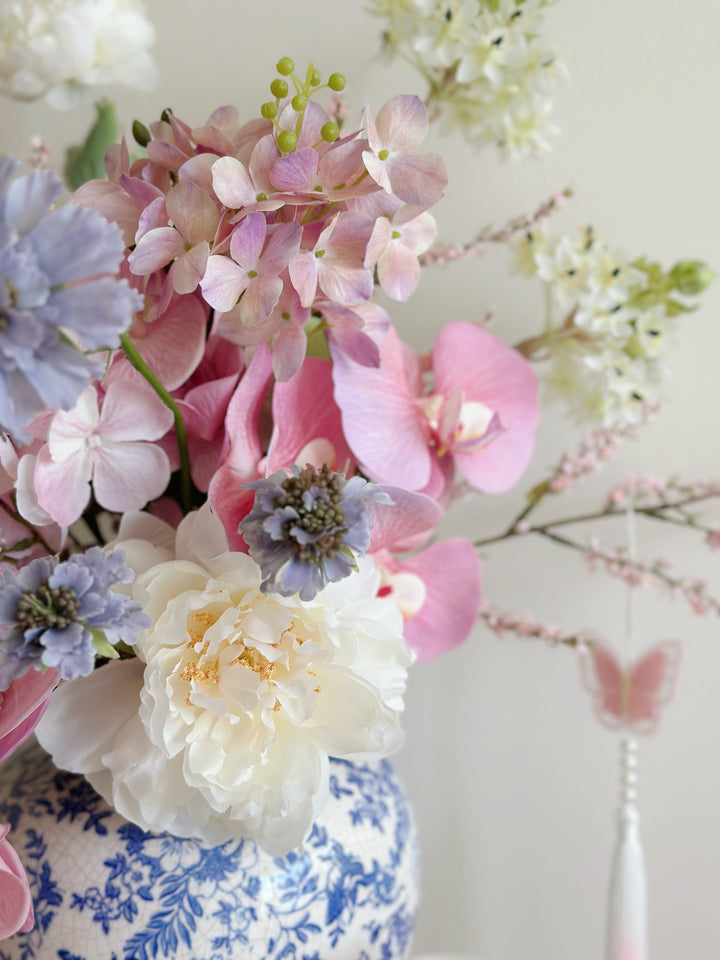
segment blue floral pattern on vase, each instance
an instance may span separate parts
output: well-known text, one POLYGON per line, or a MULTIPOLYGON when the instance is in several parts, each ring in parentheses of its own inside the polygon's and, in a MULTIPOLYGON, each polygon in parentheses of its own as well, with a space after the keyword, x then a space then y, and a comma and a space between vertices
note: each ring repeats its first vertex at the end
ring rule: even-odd
POLYGON ((58 771, 36 742, 28 742, 0 771, 0 821, 11 824, 9 838, 23 860, 33 893, 36 918, 35 929, 0 943, 0 960, 340 960, 400 960, 408 956, 417 903, 418 863, 415 829, 404 792, 388 762, 357 764, 336 760, 331 761, 330 799, 302 848, 282 858, 272 858, 247 839, 208 848, 197 841, 147 833, 117 815, 82 777, 58 771))

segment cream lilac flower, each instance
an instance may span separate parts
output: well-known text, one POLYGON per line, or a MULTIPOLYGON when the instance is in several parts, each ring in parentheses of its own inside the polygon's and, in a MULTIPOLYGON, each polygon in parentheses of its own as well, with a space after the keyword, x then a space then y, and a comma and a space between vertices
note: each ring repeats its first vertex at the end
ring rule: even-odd
POLYGON ((9 157, 0 159, 0 429, 17 439, 28 440, 27 425, 44 407, 68 410, 92 378, 97 376, 101 369, 70 342, 65 331, 89 350, 119 346, 119 335, 130 325, 134 311, 141 307, 142 299, 125 281, 114 278, 123 255, 123 244, 119 229, 92 210, 71 206, 49 209, 65 190, 58 176, 36 169, 30 175, 11 180, 19 162, 9 157))
POLYGON ((153 88, 157 79, 156 67, 150 53, 155 38, 153 27, 147 18, 142 0, 6 0, 2 4, 0 18, 0 91, 16 99, 29 100, 45 97, 52 107, 66 109, 97 95, 96 87, 121 82, 142 89, 153 88))
POLYGON ((61 767, 82 772, 118 812, 142 828, 198 838, 215 845, 234 837, 252 837, 273 855, 283 855, 302 841, 328 795, 328 757, 372 759, 393 751, 402 740, 399 722, 407 668, 413 658, 402 636, 402 617, 394 603, 377 597, 381 577, 367 557, 360 560, 358 572, 319 593, 313 601, 261 593, 261 570, 248 555, 228 552, 222 526, 205 508, 182 521, 177 534, 175 560, 153 566, 135 580, 134 595, 153 622, 134 647, 140 659, 113 662, 57 691, 39 728, 40 740, 61 767), (103 725, 87 722, 100 713, 103 725))

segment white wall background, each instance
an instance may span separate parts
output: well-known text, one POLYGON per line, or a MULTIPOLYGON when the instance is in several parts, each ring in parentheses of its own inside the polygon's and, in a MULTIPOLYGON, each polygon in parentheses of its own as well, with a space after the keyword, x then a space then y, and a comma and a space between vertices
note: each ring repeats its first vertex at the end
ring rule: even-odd
MULTIPOLYGON (((617 741, 595 722, 573 652, 511 639, 500 641, 480 628, 462 649, 412 675, 407 712, 408 745, 397 760, 414 797, 424 850, 424 898, 416 941, 417 953, 447 950, 494 960, 597 960, 601 959, 605 892, 612 842, 618 759, 617 741)), ((548 16, 548 31, 570 67, 571 81, 556 94, 555 119, 564 132, 548 161, 500 165, 492 152, 475 155, 460 138, 433 143, 448 161, 451 184, 436 211, 443 240, 468 238, 479 227, 531 209, 557 189, 572 183, 579 197, 557 221, 568 229, 591 221, 605 238, 634 256, 645 253, 668 264, 680 257, 701 257, 720 269, 719 6, 715 0, 696 0, 682 8, 667 0, 561 0, 548 16)), ((717 620, 695 618, 682 604, 645 592, 637 601, 638 647, 672 635, 687 640, 688 654, 679 694, 658 735, 641 747, 640 805, 649 879, 652 960, 715 960, 720 954, 720 696, 720 631, 717 620)), ((221 103, 234 103, 250 118, 264 99, 276 59, 284 54, 347 74, 349 102, 376 106, 398 92, 423 91, 407 67, 384 67, 377 58, 379 25, 356 0, 173 3, 151 0, 148 8, 157 26, 161 87, 153 94, 115 91, 123 118, 155 119, 166 105, 194 125, 221 103)), ((719 405, 720 282, 686 323, 686 342, 675 358, 669 409, 597 479, 545 510, 579 512, 597 502, 604 488, 628 472, 683 473, 698 477, 720 475, 719 405)), ((600 574, 588 575, 579 559, 545 543, 526 540, 493 547, 484 557, 485 596, 500 606, 533 613, 568 628, 592 628, 612 640, 622 633, 624 588, 600 574)), ((473 319, 494 307, 497 333, 512 342, 530 333, 539 322, 539 293, 530 282, 507 276, 507 256, 496 254, 427 274, 420 294, 393 314, 404 336, 417 348, 428 348, 440 320, 473 319)), ((28 136, 41 132, 57 155, 85 132, 92 109, 61 115, 40 104, 1 103, 0 150, 25 155, 28 136)), ((665 554, 681 567, 720 583, 716 560, 687 532, 646 521, 639 530, 643 555, 665 554)), ((485 535, 503 528, 520 506, 523 491, 458 507, 447 520, 447 533, 485 535)), ((548 409, 524 489, 541 477, 578 435, 557 409, 548 409)), ((612 545, 624 539, 622 524, 600 531, 612 545)))

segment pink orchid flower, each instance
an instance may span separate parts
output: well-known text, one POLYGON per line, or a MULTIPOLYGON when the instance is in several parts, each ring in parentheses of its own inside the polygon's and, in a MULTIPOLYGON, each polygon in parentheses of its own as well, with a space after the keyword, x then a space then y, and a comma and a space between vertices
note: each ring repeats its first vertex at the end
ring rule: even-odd
POLYGON ((170 466, 167 455, 153 441, 160 439, 172 426, 173 416, 147 384, 130 379, 111 382, 99 407, 97 391, 91 387, 84 391, 74 408, 68 412, 60 411, 54 416, 48 435, 48 442, 38 454, 35 470, 35 485, 40 505, 61 525, 68 526, 80 516, 90 500, 90 481, 98 503, 107 509, 120 512, 140 508, 163 492, 170 478, 170 466))
POLYGON ((0 940, 4 940, 19 932, 26 933, 33 929, 34 923, 34 914, 32 898, 27 877, 19 857, 6 837, 10 829, 9 825, 0 825, 0 940))
POLYGON ((436 154, 417 155, 416 149, 426 136, 428 129, 427 111, 421 99, 413 95, 402 95, 393 98, 381 107, 374 121, 368 109, 366 115, 369 149, 362 154, 365 166, 372 179, 387 192, 407 203, 428 207, 440 198, 447 183, 447 173, 442 159, 436 154))
POLYGON ((453 539, 441 541, 402 559, 393 555, 415 549, 424 542, 443 516, 443 511, 437 502, 426 496, 386 485, 385 490, 393 500, 393 507, 374 505, 371 540, 369 551, 382 576, 380 595, 392 598, 403 614, 405 639, 417 655, 419 661, 426 661, 454 648, 465 640, 476 622, 481 596, 480 568, 476 550, 466 539, 453 539))
POLYGON ((300 225, 294 222, 268 225, 264 213, 249 214, 234 230, 230 240, 230 257, 215 254, 209 258, 201 284, 204 298, 214 309, 224 312, 231 310, 243 295, 237 309, 241 322, 247 325, 264 321, 272 312, 283 290, 283 282, 280 276, 298 250, 302 232, 300 225))
POLYGON ((367 473, 374 480, 428 493, 435 497, 446 497, 456 466, 471 485, 486 492, 500 492, 511 487, 525 470, 533 448, 534 431, 539 418, 538 389, 534 371, 520 354, 478 325, 457 321, 446 325, 436 339, 431 360, 433 383, 430 393, 426 392, 420 362, 391 329, 380 347, 380 365, 376 368, 361 367, 333 349, 336 400, 342 411, 344 430, 351 448, 367 473))
POLYGON ((52 692, 59 681, 59 674, 51 668, 44 673, 33 669, 12 682, 9 688, 0 694, 0 762, 4 761, 34 730, 48 706, 52 692))
MULTIPOLYGON (((303 306, 311 306, 316 297, 319 285, 327 299, 336 304, 350 306, 369 300, 373 292, 373 276, 371 271, 365 267, 365 255, 373 224, 370 219, 360 214, 349 212, 341 212, 323 226, 312 247, 301 249, 289 266, 290 278, 303 306)), ((306 229, 303 236, 304 241, 310 232, 306 229)))
POLYGON ((295 463, 320 467, 324 463, 341 472, 354 471, 355 461, 343 435, 340 413, 333 400, 331 362, 308 356, 298 372, 289 381, 274 383, 272 403, 272 418, 275 425, 268 447, 268 455, 264 458, 259 419, 271 378, 271 359, 267 344, 260 344, 229 405, 225 422, 227 446, 222 463, 209 485, 208 498, 213 511, 223 523, 231 550, 247 550, 243 537, 237 531, 239 524, 251 510, 255 496, 254 491, 244 489, 245 484, 281 468, 295 463))

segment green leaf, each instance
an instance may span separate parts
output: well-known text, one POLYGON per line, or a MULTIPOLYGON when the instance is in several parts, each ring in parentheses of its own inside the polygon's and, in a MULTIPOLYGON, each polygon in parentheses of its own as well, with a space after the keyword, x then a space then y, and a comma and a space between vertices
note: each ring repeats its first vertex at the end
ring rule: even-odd
POLYGON ((110 101, 105 100, 96 104, 97 117, 82 145, 69 148, 66 155, 65 178, 70 189, 75 190, 87 181, 94 179, 106 179, 104 160, 107 147, 117 141, 119 132, 117 118, 114 106, 110 101))
POLYGON ((119 654, 115 648, 106 639, 104 632, 96 628, 88 628, 92 636, 94 645, 99 656, 111 659, 115 659, 119 658, 119 654))

